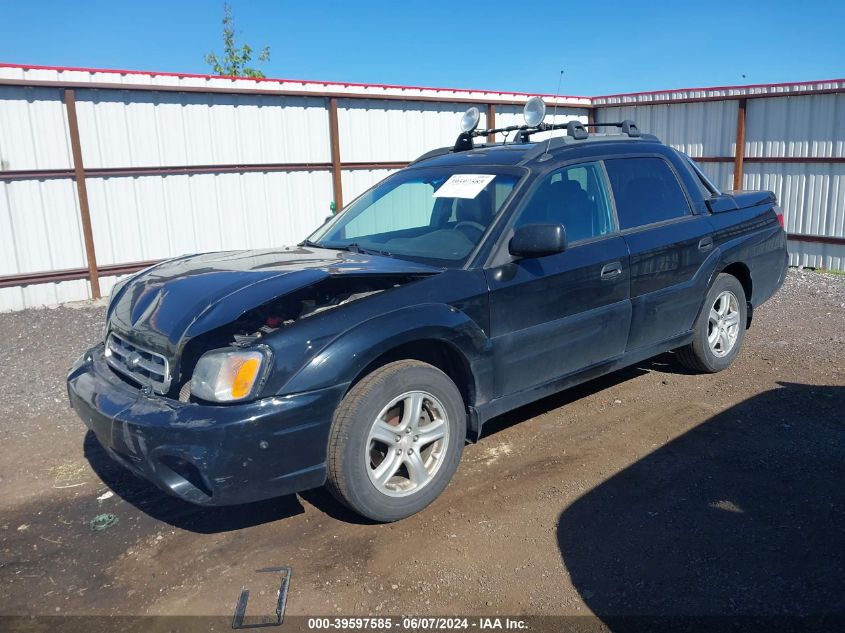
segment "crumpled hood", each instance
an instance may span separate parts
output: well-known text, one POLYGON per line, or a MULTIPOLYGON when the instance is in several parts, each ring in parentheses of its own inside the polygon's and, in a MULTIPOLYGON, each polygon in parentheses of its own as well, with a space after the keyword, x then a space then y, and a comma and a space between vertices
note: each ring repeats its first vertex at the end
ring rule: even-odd
POLYGON ((232 251, 194 255, 165 261, 139 274, 133 278, 113 296, 108 313, 109 327, 130 336, 138 343, 174 356, 187 340, 233 321, 245 312, 283 295, 317 282, 331 275, 348 275, 435 274, 439 269, 405 260, 352 252, 300 247, 254 251, 232 251))

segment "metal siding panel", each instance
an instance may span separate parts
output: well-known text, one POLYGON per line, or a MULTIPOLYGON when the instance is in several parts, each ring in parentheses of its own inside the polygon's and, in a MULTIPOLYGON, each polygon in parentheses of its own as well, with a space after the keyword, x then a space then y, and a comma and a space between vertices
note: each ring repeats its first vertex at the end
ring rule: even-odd
POLYGON ((25 180, 14 182, 0 182, 0 240, 0 249, 4 253, 0 259, 0 275, 4 275, 85 266, 84 248, 72 180, 25 180))
MULTIPOLYGON (((52 180, 42 181, 31 180, 12 182, 0 182, 0 276, 57 269, 84 267, 85 263, 83 244, 73 180, 52 180)), ((81 281, 32 285, 27 287, 0 289, 0 311, 16 310, 90 298, 88 281, 81 281)))
MULTIPOLYGON (((376 98, 387 96, 410 98, 421 97, 426 98, 476 100, 480 103, 524 100, 533 95, 525 93, 393 85, 364 84, 269 78, 262 79, 230 78, 207 75, 188 75, 181 73, 164 73, 126 70, 82 69, 59 67, 42 67, 6 65, 0 65, 0 78, 37 81, 58 81, 88 83, 121 84, 136 86, 148 86, 206 88, 217 90, 233 89, 247 91, 285 90, 324 93, 351 94, 376 98)), ((561 105, 582 106, 590 104, 590 98, 581 96, 542 95, 548 103, 556 102, 561 105)))
POLYGON ((331 197, 331 180, 329 172, 259 172, 243 174, 220 174, 95 178, 87 179, 98 262, 102 265, 169 258, 189 253, 256 248, 266 248, 297 243, 319 226, 328 214, 331 197))
POLYGON ((841 245, 812 243, 788 240, 789 265, 845 271, 845 246, 841 245))
POLYGON ((87 280, 74 280, 64 282, 33 285, 25 287, 7 288, 0 289, 0 312, 19 310, 46 306, 75 301, 90 299, 90 286, 87 280))
POLYGON ((785 224, 788 233, 834 237, 845 237, 845 164, 818 164, 752 163, 745 166, 743 187, 750 189, 770 190, 775 193, 784 211, 785 224))
POLYGON ((145 92, 141 93, 116 90, 78 90, 77 99, 83 157, 86 168, 91 168, 303 162, 330 162, 327 111, 323 99, 243 95, 145 92))
POLYGON ((668 100, 709 99, 716 99, 720 97, 730 97, 735 98, 743 96, 776 94, 783 95, 799 95, 818 90, 832 90, 845 88, 845 79, 832 79, 815 81, 773 84, 766 84, 694 88, 686 88, 670 90, 600 96, 592 97, 591 102, 594 106, 610 106, 620 104, 634 104, 644 102, 668 100))
POLYGON ((644 106, 604 107, 596 109, 596 122, 615 122, 627 119, 635 121, 642 132, 655 134, 661 141, 693 157, 706 156, 733 156, 734 150, 737 113, 737 102, 733 101, 644 106))
MULTIPOLYGON (((88 184, 98 260, 103 264, 163 258, 203 250, 270 247, 297 242, 324 221, 332 195, 329 171, 88 178, 88 184)), ((319 97, 282 97, 274 95, 155 92, 79 88, 77 98, 84 157, 87 168, 300 162, 330 163, 326 99, 319 97)), ((327 90, 372 95, 367 101, 340 99, 341 158, 345 162, 408 161, 433 147, 453 144, 461 114, 470 104, 387 101, 378 96, 391 95, 477 98, 479 104, 523 96, 510 93, 273 80, 268 81, 78 70, 0 67, 0 76, 21 79, 249 89, 327 90)), ((84 249, 73 179, 0 182, 0 275, 85 266, 84 249)), ((746 156, 845 156, 845 95, 818 95, 773 99, 751 99, 748 104, 746 156)), ((72 163, 62 93, 58 88, 0 86, 0 169, 71 169, 72 163)), ((745 187, 775 190, 783 206, 790 232, 845 237, 845 165, 745 163, 745 187)), ((597 108, 597 121, 632 119, 673 146, 694 156, 733 156, 737 103, 726 102, 597 108)), ((807 90, 842 88, 845 82, 835 81, 800 85, 694 89, 653 94, 597 98, 594 103, 635 103, 643 100, 771 93, 805 95, 807 90)), ((89 282, 81 280, 0 290, 0 311, 86 298, 89 282)), ((843 269, 845 246, 790 242, 791 263, 843 269)), ((389 170, 343 170, 342 181, 347 202, 393 172, 389 170)), ((704 163, 701 168, 724 190, 732 187, 733 163, 704 163)), ((557 112, 556 123, 574 117, 587 122, 586 99, 566 99, 557 112)), ((522 124, 521 107, 499 104, 496 126, 522 124)), ((116 277, 101 280, 107 293, 116 277)), ((487 126, 483 106, 480 127, 487 126)))
POLYGON ((0 86, 0 171, 57 168, 71 168, 72 161, 61 90, 44 88, 0 86))
MULTIPOLYGON (((459 126, 461 116, 471 104, 413 103, 386 101, 339 99, 338 104, 338 117, 340 140, 340 152, 343 162, 361 162, 410 161, 432 149, 453 144, 460 130, 459 126)), ((479 104, 481 115, 479 127, 486 126, 486 109, 479 104)))
MULTIPOLYGON (((270 233, 260 234, 266 247, 271 247, 295 244, 308 236, 321 225, 330 213, 330 205, 332 198, 331 176, 329 172, 270 173, 266 181, 267 189, 265 213, 270 225, 270 233)), ((250 179, 246 178, 247 186, 250 179)), ((260 190, 256 185, 255 190, 260 190)))
POLYGON ((845 157, 845 94, 781 98, 749 100, 747 107, 746 157, 845 157))
POLYGON ((0 275, 11 274, 19 271, 19 268, 16 249, 16 237, 14 231, 15 226, 13 222, 11 201, 9 191, 12 187, 14 183, 4 182, 0 182, 0 275))
POLYGON ((190 164, 189 147, 185 119, 184 95, 179 93, 152 93, 155 105, 153 110, 154 114, 156 147, 155 162, 150 164, 167 165, 185 165, 190 164))

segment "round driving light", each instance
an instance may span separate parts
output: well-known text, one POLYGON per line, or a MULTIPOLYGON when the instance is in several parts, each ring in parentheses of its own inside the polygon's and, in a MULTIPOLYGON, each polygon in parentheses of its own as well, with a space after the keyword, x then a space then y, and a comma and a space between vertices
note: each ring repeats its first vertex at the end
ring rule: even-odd
POLYGON ((523 114, 526 125, 530 127, 537 127, 543 120, 546 112, 546 108, 545 104, 541 98, 536 96, 531 98, 525 103, 523 114))
POLYGON ((460 127, 462 132, 467 133, 474 131, 478 126, 480 119, 480 113, 479 108, 472 106, 462 116, 460 127))

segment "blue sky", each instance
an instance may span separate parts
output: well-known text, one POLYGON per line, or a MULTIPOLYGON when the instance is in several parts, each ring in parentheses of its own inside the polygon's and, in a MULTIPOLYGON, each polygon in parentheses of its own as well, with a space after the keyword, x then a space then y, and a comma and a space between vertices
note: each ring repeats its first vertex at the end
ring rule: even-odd
MULTIPOLYGON (((239 36, 256 48, 270 44, 272 60, 261 68, 269 77, 277 77, 554 93, 560 69, 565 69, 563 94, 590 95, 681 87, 795 81, 845 77, 845 2, 821 0, 754 2, 744 0, 700 2, 563 2, 559 0, 451 2, 439 1, 348 2, 231 0, 239 36)), ((221 50, 222 1, 172 0, 104 1, 34 0, 27 2, 0 1, 0 62, 209 73, 203 57, 206 52, 221 50)))

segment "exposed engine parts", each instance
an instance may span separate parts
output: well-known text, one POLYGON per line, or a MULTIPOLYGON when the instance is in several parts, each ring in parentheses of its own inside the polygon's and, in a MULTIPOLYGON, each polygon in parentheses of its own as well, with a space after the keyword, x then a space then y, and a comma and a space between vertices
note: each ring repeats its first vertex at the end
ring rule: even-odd
POLYGON ((234 323, 231 344, 241 347, 252 345, 261 338, 283 327, 287 327, 301 320, 404 284, 414 278, 407 276, 372 277, 353 277, 344 275, 343 277, 332 277, 268 303, 245 314, 234 323))
POLYGON ((184 402, 191 401, 190 388, 190 379, 196 364, 201 355, 210 350, 228 347, 248 347, 255 344, 264 337, 307 318, 313 318, 325 312, 406 284, 420 278, 422 275, 367 275, 357 276, 345 274, 330 277, 280 297, 246 312, 230 324, 196 337, 187 344, 182 356, 179 369, 179 378, 172 391, 172 396, 184 402))

